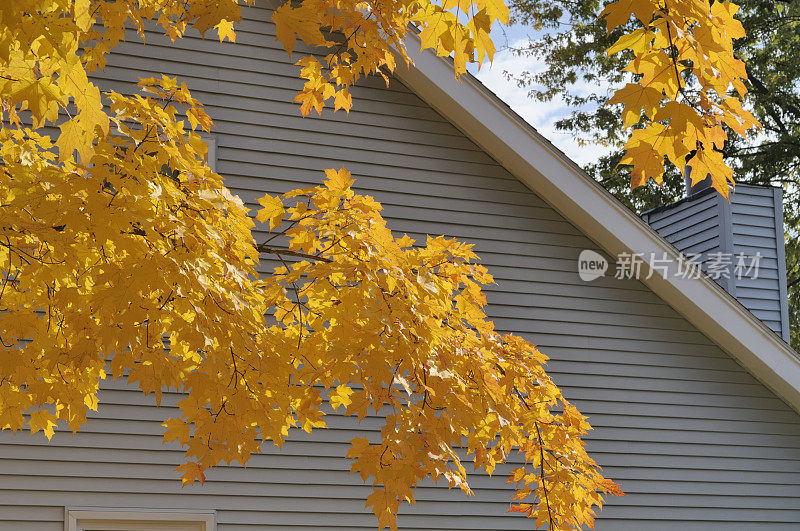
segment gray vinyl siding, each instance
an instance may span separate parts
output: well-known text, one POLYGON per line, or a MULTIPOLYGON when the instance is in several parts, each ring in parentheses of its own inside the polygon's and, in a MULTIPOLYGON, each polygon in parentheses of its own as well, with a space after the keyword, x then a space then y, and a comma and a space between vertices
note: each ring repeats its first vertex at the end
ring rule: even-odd
POLYGON ((783 252, 783 232, 781 198, 779 191, 772 188, 749 186, 736 186, 736 193, 731 197, 732 243, 734 254, 743 253, 747 255, 761 254, 758 276, 754 278, 747 276, 737 280, 737 298, 768 326, 779 333, 784 332, 784 338, 788 338, 788 301, 786 291, 786 273, 785 258, 783 252))
POLYGON ((719 228, 720 219, 719 206, 719 199, 717 195, 709 193, 693 201, 685 201, 679 202, 667 209, 643 215, 644 220, 648 223, 668 241, 684 253, 695 253, 705 255, 714 252, 718 252, 722 243, 719 228))
MULTIPOLYGON (((738 184, 728 202, 711 188, 670 205, 644 213, 641 217, 668 241, 688 256, 693 253, 700 254, 705 263, 711 253, 728 253, 734 256, 728 278, 716 279, 722 286, 771 329, 787 341, 789 336, 788 317, 788 301, 786 289, 786 268, 783 244, 781 189, 738 184), (757 274, 736 275, 736 264, 740 253, 748 257, 759 254, 757 274)), ((743 264, 749 267, 751 258, 747 258, 743 264)))
MULTIPOLYGON (((690 259, 701 262, 701 269, 707 273, 707 263, 715 253, 730 253, 731 234, 729 221, 730 217, 726 208, 725 200, 713 190, 709 189, 689 198, 685 198, 665 207, 647 212, 642 215, 643 219, 669 242, 690 259)), ((715 279, 722 287, 735 296, 736 282, 730 278, 732 272, 729 268, 729 274, 715 279)))
MULTIPOLYGON (((596 527, 600 530, 796 529, 800 516, 800 425, 798 415, 641 283, 607 277, 585 284, 575 272, 579 252, 596 246, 437 113, 395 80, 387 88, 374 79, 354 90, 355 105, 350 114, 301 119, 296 105, 289 103, 300 86, 296 68, 272 40, 266 9, 248 9, 235 46, 189 37, 168 48, 164 38, 149 34, 147 46, 126 43, 115 53, 107 70, 97 76, 105 85, 122 91, 134 78, 160 72, 179 75, 204 103, 216 125, 217 169, 251 208, 260 195, 318 183, 323 168, 345 166, 353 172, 359 190, 382 201, 391 227, 421 239, 426 234, 446 234, 472 242, 498 282, 488 288, 489 313, 500 329, 524 334, 550 356, 549 372, 595 426, 588 447, 608 476, 621 482, 628 496, 608 499, 596 527)), ((269 445, 244 468, 222 466, 210 472, 205 485, 181 488, 174 468, 183 461, 177 446, 161 444, 161 421, 174 411, 177 394, 166 393, 161 407, 119 382, 110 382, 102 393, 100 411, 77 436, 60 430, 51 442, 24 434, 0 433, 0 530, 63 530, 64 506, 215 509, 220 531, 374 529, 377 521, 363 509, 368 490, 343 459, 350 439, 365 432, 374 437, 381 423, 377 416, 361 423, 331 414, 329 430, 295 434, 280 452, 269 445)), ((531 529, 532 521, 506 514, 510 492, 504 485, 508 467, 501 467, 493 478, 474 476, 475 497, 426 484, 417 491, 418 505, 402 510, 400 529, 493 530, 531 529)))

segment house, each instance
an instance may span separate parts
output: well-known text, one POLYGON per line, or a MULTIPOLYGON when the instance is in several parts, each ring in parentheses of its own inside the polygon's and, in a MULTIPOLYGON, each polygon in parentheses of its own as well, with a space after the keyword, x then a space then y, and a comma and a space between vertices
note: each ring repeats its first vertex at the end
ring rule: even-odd
MULTIPOLYGON (((252 205, 258 197, 320 182, 323 168, 346 166, 357 179, 356 187, 383 202, 391 228, 411 235, 444 234, 472 242, 498 282, 488 288, 489 313, 499 328, 528 336, 550 357, 549 372, 596 428, 588 439, 590 451, 609 477, 621 483, 628 496, 609 499, 596 525, 599 530, 798 529, 800 517, 800 358, 778 335, 711 278, 677 275, 679 251, 611 196, 472 77, 454 81, 451 64, 428 53, 417 56, 418 40, 407 38, 416 67, 399 70, 387 89, 380 80, 368 80, 355 89, 352 112, 302 119, 292 99, 301 86, 295 67, 275 39, 266 8, 246 8, 235 45, 188 37, 172 45, 166 37, 150 34, 145 47, 135 36, 115 50, 105 71, 97 74, 103 86, 128 91, 136 78, 165 72, 187 82, 214 120, 215 166, 236 194, 252 205), (587 249, 607 260, 622 253, 665 256, 665 274, 617 279, 610 273, 586 282, 578 274, 578 257, 587 249)), ((184 456, 179 447, 162 445, 160 423, 178 396, 166 393, 162 406, 121 382, 109 382, 102 394, 100 410, 76 436, 60 431, 52 439, 0 432, 0 530, 125 529, 246 531, 250 530, 375 529, 377 520, 363 508, 369 488, 347 473, 347 440, 377 427, 377 421, 330 416, 328 430, 294 436, 280 451, 268 445, 244 467, 220 467, 210 472, 205 485, 182 488, 174 470, 184 456)), ((401 530, 531 530, 534 522, 508 513, 509 495, 501 469, 494 477, 474 477, 475 497, 431 485, 418 489, 418 505, 405 509, 397 521, 401 530)))

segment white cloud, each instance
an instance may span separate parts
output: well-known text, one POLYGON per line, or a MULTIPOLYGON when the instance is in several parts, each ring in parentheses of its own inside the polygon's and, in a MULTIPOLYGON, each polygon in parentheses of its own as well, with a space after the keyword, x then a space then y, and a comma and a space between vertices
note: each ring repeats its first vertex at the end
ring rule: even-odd
MULTIPOLYGON (((504 73, 519 74, 525 71, 536 72, 544 67, 535 57, 519 57, 506 50, 496 52, 493 64, 486 64, 474 75, 539 132, 581 166, 594 161, 609 150, 602 147, 593 145, 579 146, 577 141, 569 134, 557 131, 554 124, 557 120, 570 114, 571 109, 558 99, 548 102, 541 102, 528 97, 528 89, 517 85, 516 81, 507 79, 504 73)), ((595 87, 577 85, 576 89, 582 91, 594 90, 595 87)), ((524 44, 528 40, 518 39, 514 42, 515 47, 524 44)))

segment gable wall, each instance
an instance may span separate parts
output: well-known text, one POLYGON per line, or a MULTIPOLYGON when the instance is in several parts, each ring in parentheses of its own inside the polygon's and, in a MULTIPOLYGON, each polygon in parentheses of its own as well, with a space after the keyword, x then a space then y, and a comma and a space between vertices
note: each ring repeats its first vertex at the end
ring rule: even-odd
MULTIPOLYGON (((100 77, 104 86, 129 92, 128 81, 162 72, 180 77, 206 105, 217 126, 217 169, 252 208, 260 195, 318 183, 323 168, 345 166, 355 174, 358 189, 382 201, 392 228, 418 238, 442 233, 472 242, 499 283, 489 288, 490 314, 500 329, 525 334, 551 357, 549 371, 596 428, 590 439, 590 450, 610 478, 621 481, 628 497, 608 500, 597 529, 791 529, 800 521, 800 425, 796 414, 639 282, 607 278, 584 284, 575 273, 579 251, 596 246, 417 97, 396 81, 387 89, 373 80, 354 91, 355 109, 349 114, 301 119, 292 98, 301 85, 296 68, 268 35, 274 32, 265 9, 248 9, 235 45, 190 38, 168 49, 164 38, 148 35, 148 45, 121 45, 100 77)), ((371 417, 360 426, 348 418, 330 417, 331 430, 299 435, 279 453, 271 448, 252 459, 246 471, 236 467, 216 469, 203 487, 180 488, 174 468, 183 456, 176 446, 162 446, 160 422, 176 395, 165 396, 163 411, 153 407, 151 400, 115 382, 102 394, 100 415, 80 434, 58 433, 50 444, 38 437, 0 433, 0 529, 63 530, 63 506, 217 509, 220 530, 279 529, 375 529, 375 520, 362 509, 369 489, 347 473, 346 443, 363 429, 378 430, 379 420, 371 417)), ((505 514, 509 500, 502 472, 493 478, 475 477, 477 496, 467 501, 461 493, 426 487, 418 490, 418 504, 399 518, 400 529, 530 529, 532 522, 505 514)))

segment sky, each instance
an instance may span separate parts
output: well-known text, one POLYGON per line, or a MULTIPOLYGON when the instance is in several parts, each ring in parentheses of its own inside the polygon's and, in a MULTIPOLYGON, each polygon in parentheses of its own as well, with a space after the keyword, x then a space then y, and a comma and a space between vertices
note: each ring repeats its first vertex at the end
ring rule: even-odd
POLYGON ((533 30, 519 25, 505 27, 505 35, 500 31, 493 31, 492 36, 499 51, 495 55, 493 63, 487 63, 478 71, 473 67, 468 68, 476 77, 557 147, 563 151, 574 161, 581 165, 592 162, 605 152, 603 148, 592 146, 579 147, 575 139, 570 135, 556 130, 553 123, 570 113, 570 109, 561 101, 539 102, 527 96, 528 88, 518 86, 514 80, 508 80, 503 73, 518 74, 525 71, 535 71, 543 67, 535 58, 515 56, 506 49, 506 45, 517 46, 526 42, 528 34, 533 34, 533 30))

